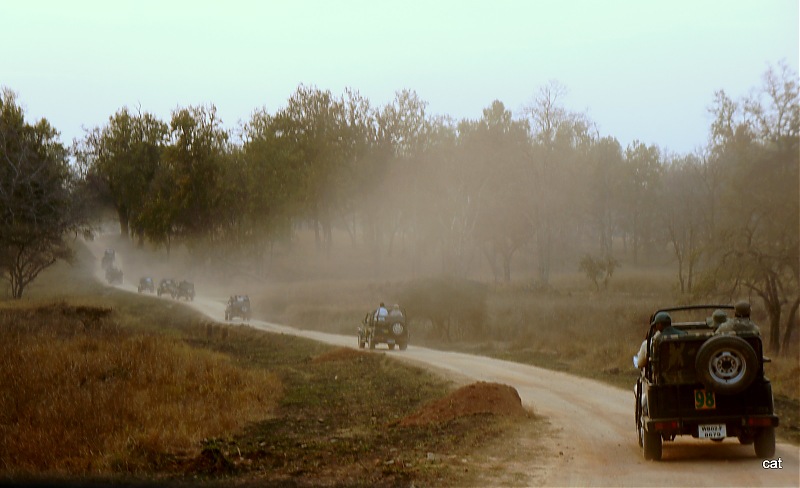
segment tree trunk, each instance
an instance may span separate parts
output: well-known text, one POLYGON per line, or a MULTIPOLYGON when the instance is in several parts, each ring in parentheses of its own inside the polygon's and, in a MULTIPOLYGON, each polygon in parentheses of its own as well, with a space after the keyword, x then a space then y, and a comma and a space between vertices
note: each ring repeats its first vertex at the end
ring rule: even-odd
POLYGON ((514 252, 510 250, 510 252, 502 252, 503 262, 503 272, 504 280, 507 284, 511 282, 511 264, 514 252))
POLYGON ((772 276, 768 276, 765 281, 765 286, 764 290, 759 292, 764 304, 765 309, 767 312, 770 326, 769 337, 769 350, 776 355, 780 353, 781 346, 780 339, 781 303, 775 281, 772 276))
POLYGON ((496 257, 496 253, 494 250, 494 246, 491 247, 491 251, 488 246, 484 246, 483 249, 484 255, 489 265, 493 275, 493 279, 495 283, 499 282, 499 273, 497 268, 496 257))
POLYGON ((118 217, 120 228, 120 235, 126 239, 128 239, 129 235, 129 213, 127 207, 121 206, 117 208, 118 217))
POLYGON ((786 323, 786 329, 784 335, 782 344, 782 348, 784 352, 788 351, 789 347, 790 340, 794 329, 797 324, 798 318, 797 314, 800 303, 800 297, 797 297, 791 307, 789 312, 789 316, 786 323))

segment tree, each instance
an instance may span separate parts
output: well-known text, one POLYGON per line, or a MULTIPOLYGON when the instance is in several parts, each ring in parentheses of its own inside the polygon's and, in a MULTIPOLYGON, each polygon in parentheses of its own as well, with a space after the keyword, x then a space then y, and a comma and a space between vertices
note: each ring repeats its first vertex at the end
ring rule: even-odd
POLYGON ((800 295, 800 174, 800 96, 796 75, 783 66, 778 74, 772 67, 764 74, 764 86, 741 104, 735 104, 718 94, 718 103, 711 109, 716 118, 712 128, 712 154, 725 168, 723 186, 720 192, 720 213, 713 241, 714 259, 711 270, 733 295, 743 288, 761 298, 769 319, 769 348, 776 353, 781 351, 781 321, 787 316, 783 345, 787 344, 796 324, 800 295))
POLYGON ((75 191, 78 183, 68 163, 68 151, 58 140, 58 133, 45 118, 32 125, 25 122, 23 110, 16 104, 16 94, 4 88, 0 100, 0 270, 10 283, 12 298, 21 299, 26 288, 42 271, 60 260, 70 261, 73 253, 67 242, 68 233, 83 230, 85 221, 75 191))
POLYGON ((331 210, 337 208, 344 197, 341 190, 340 179, 343 174, 343 168, 348 161, 347 152, 345 109, 343 101, 334 97, 331 92, 301 85, 290 98, 287 107, 275 114, 275 120, 290 152, 287 156, 297 164, 303 187, 298 194, 300 206, 314 226, 317 249, 329 253, 332 247, 332 217, 331 210))
POLYGON ((579 270, 584 272, 587 278, 594 284, 596 291, 600 291, 599 283, 602 281, 604 289, 607 289, 610 280, 619 264, 617 260, 609 256, 601 258, 586 254, 581 260, 579 264, 579 270))
POLYGON ((162 192, 156 200, 167 204, 169 208, 167 215, 173 220, 165 225, 175 234, 187 238, 189 243, 196 244, 205 240, 213 242, 221 225, 224 208, 222 204, 221 177, 225 159, 228 134, 222 127, 222 122, 217 115, 214 105, 206 107, 193 107, 177 109, 173 112, 170 123, 170 144, 165 148, 158 183, 162 192))
POLYGON ((468 168, 453 172, 459 174, 470 173, 475 191, 466 195, 465 202, 470 202, 475 209, 475 221, 474 238, 482 248, 496 281, 501 277, 506 283, 511 281, 512 260, 518 250, 530 240, 533 233, 522 204, 530 190, 524 178, 524 168, 530 143, 527 122, 523 120, 513 120, 512 115, 500 101, 495 101, 483 111, 483 117, 475 123, 465 121, 459 124, 458 161, 468 168), (496 263, 499 256, 500 266, 496 263))
POLYGON ((591 226, 595 228, 600 254, 606 256, 613 255, 613 239, 620 225, 620 220, 624 214, 625 204, 622 191, 624 179, 624 170, 622 152, 619 142, 615 138, 605 137, 591 145, 588 156, 589 164, 587 174, 589 181, 585 184, 588 190, 586 205, 588 218, 591 226))
POLYGON ((658 193, 657 200, 659 204, 658 215, 666 230, 678 267, 678 280, 681 293, 691 293, 696 271, 699 265, 710 231, 705 216, 707 209, 713 206, 712 194, 706 191, 704 183, 702 166, 697 157, 688 156, 674 160, 665 166, 664 175, 665 190, 658 193))
POLYGON ((538 262, 538 286, 549 287, 551 270, 554 259, 554 252, 562 244, 567 242, 566 230, 578 217, 581 209, 573 203, 573 194, 579 194, 575 187, 576 176, 592 141, 590 130, 591 122, 582 114, 568 111, 560 104, 560 100, 566 93, 566 87, 555 81, 540 88, 539 93, 523 110, 531 131, 532 145, 525 179, 529 189, 529 200, 524 205, 536 242, 538 262))
MULTIPOLYGON (((375 180, 367 189, 369 205, 364 214, 367 239, 378 264, 384 251, 384 241, 388 239, 390 249, 398 232, 411 235, 411 271, 416 277, 427 246, 439 237, 437 219, 428 212, 439 198, 434 194, 438 189, 434 174, 439 163, 446 160, 454 144, 455 132, 450 120, 442 119, 434 120, 426 114, 427 103, 411 90, 397 91, 393 101, 377 111, 375 121, 377 126, 376 143, 373 151, 375 180)), ((376 271, 380 272, 380 266, 376 266, 376 271)))
POLYGON ((650 242, 655 209, 654 198, 659 188, 662 168, 660 152, 657 146, 647 146, 639 141, 635 141, 628 146, 625 152, 624 162, 625 168, 625 183, 624 194, 628 197, 627 206, 627 212, 625 221, 627 234, 630 235, 634 266, 638 264, 640 250, 650 242))
POLYGON ((113 206, 117 212, 121 236, 128 238, 132 232, 139 235, 140 239, 144 239, 144 230, 140 225, 130 228, 131 222, 141 222, 140 214, 148 203, 152 183, 157 173, 168 130, 166 124, 149 113, 131 113, 126 107, 109 118, 108 124, 103 127, 97 127, 87 132, 85 139, 75 146, 76 157, 95 193, 100 195, 101 199, 113 206))

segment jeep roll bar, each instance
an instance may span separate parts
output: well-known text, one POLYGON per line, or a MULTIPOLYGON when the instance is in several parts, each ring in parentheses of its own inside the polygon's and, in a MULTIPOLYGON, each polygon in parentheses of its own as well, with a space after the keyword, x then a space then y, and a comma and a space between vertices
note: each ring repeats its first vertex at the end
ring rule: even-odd
POLYGON ((658 309, 650 316, 648 331, 646 337, 647 344, 646 348, 646 352, 649 357, 644 369, 644 374, 647 379, 652 381, 652 376, 651 369, 652 365, 651 350, 651 343, 654 332, 654 320, 656 315, 661 312, 670 312, 709 309, 723 309, 734 310, 734 305, 710 304, 703 305, 693 305, 673 307, 658 309))

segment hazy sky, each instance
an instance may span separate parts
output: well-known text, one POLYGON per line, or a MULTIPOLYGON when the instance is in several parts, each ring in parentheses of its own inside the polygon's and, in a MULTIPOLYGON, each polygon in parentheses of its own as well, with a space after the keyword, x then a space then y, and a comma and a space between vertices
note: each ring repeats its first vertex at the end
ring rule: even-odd
POLYGON ((174 108, 214 103, 226 128, 233 128, 261 106, 273 113, 282 107, 300 83, 341 95, 350 86, 379 107, 391 102, 397 90, 412 89, 428 104, 429 113, 476 120, 493 100, 500 100, 517 116, 548 82, 555 79, 569 90, 561 103, 572 111, 585 112, 597 125, 601 136, 615 136, 624 147, 635 139, 681 154, 705 145, 710 119, 707 111, 716 90, 723 89, 736 101, 761 83, 762 73, 782 60, 798 72, 798 0, 582 0, 472 1, 466 0, 266 1, 76 1, 0 0, 0 84, 16 92, 30 122, 45 116, 61 133, 65 144, 84 135, 83 129, 103 125, 120 107, 141 108, 168 122, 174 108))

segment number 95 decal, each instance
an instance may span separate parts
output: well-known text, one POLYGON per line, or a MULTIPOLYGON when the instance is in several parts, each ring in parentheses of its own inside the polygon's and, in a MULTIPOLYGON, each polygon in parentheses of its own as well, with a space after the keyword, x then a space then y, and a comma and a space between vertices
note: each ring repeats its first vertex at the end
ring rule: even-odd
POLYGON ((714 392, 705 390, 694 390, 695 406, 695 410, 706 410, 715 409, 716 405, 714 392))

